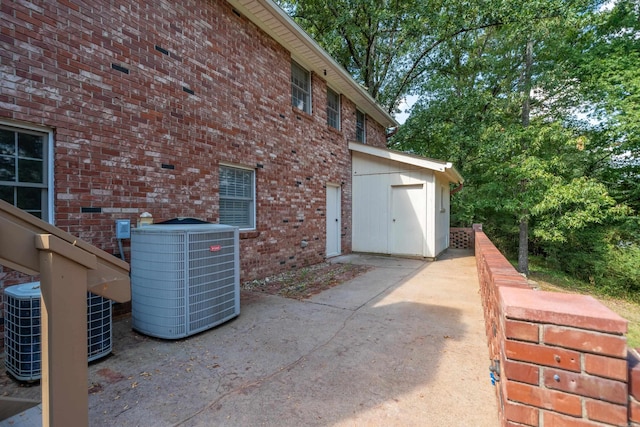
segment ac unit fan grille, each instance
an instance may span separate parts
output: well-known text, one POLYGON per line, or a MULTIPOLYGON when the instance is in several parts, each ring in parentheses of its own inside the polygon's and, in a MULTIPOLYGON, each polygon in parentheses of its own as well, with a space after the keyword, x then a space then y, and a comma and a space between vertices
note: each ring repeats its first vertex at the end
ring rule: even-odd
POLYGON ((235 283, 236 279, 235 252, 235 235, 234 231, 213 233, 194 233, 189 235, 189 329, 194 332, 206 329, 211 323, 219 323, 234 315, 235 305, 235 283), (215 241, 215 251, 211 247, 211 241, 215 241))
MULTIPOLYGON (((37 380, 41 378, 41 332, 40 287, 39 282, 27 284, 6 288, 4 296, 5 318, 5 369, 18 380, 25 381, 37 380)), ((88 361, 93 361, 110 353, 112 349, 112 310, 111 301, 103 297, 87 292, 87 349, 88 361)))
POLYGON ((5 291, 4 305, 5 309, 5 369, 18 380, 27 381, 38 380, 41 376, 40 306, 40 300, 39 293, 33 298, 24 299, 11 296, 5 291))
POLYGON ((185 233, 163 233, 159 234, 139 233, 133 233, 132 240, 131 265, 132 295, 132 319, 134 327, 142 332, 157 336, 157 331, 162 331, 159 336, 164 339, 172 336, 181 337, 187 335, 187 328, 184 320, 186 313, 186 258, 185 249, 186 237, 185 233))
POLYGON ((87 325, 88 353, 88 361, 92 361, 102 357, 110 353, 112 349, 112 301, 103 297, 87 292, 87 313, 88 321, 87 325))

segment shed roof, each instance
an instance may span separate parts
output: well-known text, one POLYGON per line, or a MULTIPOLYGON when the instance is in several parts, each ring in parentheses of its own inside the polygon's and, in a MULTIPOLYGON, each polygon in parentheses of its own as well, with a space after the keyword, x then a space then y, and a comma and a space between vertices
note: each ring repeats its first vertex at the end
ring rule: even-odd
POLYGON ((293 59, 311 71, 325 79, 333 89, 343 94, 357 105, 359 109, 387 128, 399 126, 398 122, 382 107, 378 104, 360 84, 322 48, 288 15, 276 4, 271 0, 227 0, 232 6, 272 37, 279 43, 291 52, 293 59))
POLYGON ((451 162, 447 162, 431 159, 394 150, 372 146, 355 142, 349 142, 349 150, 356 152, 361 153, 380 158, 415 166, 431 170, 442 173, 450 182, 460 184, 464 183, 464 179, 455 168, 451 162))

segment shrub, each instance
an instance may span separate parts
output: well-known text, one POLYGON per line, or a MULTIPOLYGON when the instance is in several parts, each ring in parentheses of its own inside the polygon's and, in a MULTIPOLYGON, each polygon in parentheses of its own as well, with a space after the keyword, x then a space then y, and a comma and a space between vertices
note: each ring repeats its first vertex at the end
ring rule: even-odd
POLYGON ((596 284, 603 287, 603 291, 608 294, 615 295, 624 296, 631 299, 640 300, 640 246, 636 244, 620 244, 609 246, 605 262, 600 275, 596 280, 596 284))

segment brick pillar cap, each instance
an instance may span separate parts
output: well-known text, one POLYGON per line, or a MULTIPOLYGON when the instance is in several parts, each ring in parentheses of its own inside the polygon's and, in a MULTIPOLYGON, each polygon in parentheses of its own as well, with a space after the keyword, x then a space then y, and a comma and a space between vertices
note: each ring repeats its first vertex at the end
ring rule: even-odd
POLYGON ((500 287, 499 290, 501 303, 506 317, 508 318, 560 325, 616 334, 623 334, 627 332, 628 321, 609 309, 591 296, 540 291, 508 287, 500 287))

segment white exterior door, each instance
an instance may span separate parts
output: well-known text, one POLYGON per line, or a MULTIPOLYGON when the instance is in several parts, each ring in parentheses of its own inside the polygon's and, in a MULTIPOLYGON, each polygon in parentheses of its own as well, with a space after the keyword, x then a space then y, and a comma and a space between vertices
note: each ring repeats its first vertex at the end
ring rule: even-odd
POLYGON ((327 189, 326 196, 326 256, 329 257, 339 255, 341 252, 341 241, 340 237, 341 221, 341 190, 339 186, 331 185, 328 184, 326 188, 327 189))
POLYGON ((390 253, 397 254, 422 256, 424 249, 424 228, 426 224, 426 207, 424 189, 423 183, 416 185, 412 185, 392 186, 391 209, 391 224, 389 231, 390 253))

